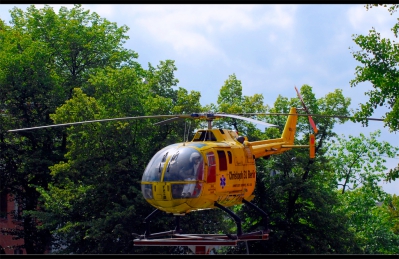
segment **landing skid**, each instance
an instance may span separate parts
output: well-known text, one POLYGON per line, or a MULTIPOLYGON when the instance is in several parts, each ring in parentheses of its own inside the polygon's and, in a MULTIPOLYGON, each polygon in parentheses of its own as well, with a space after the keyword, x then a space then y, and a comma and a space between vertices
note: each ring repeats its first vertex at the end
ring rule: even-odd
MULTIPOLYGON (((184 234, 168 233, 164 232, 164 236, 167 238, 145 239, 134 239, 134 246, 188 246, 194 253, 199 254, 209 254, 212 248, 222 246, 236 246, 238 242, 243 241, 268 240, 269 234, 262 231, 256 231, 258 232, 245 233, 238 237, 234 239, 227 235, 209 234, 184 234)), ((157 237, 162 237, 161 235, 157 235, 157 237)))
POLYGON ((180 228, 180 217, 176 215, 176 226, 175 230, 165 231, 166 232, 151 233, 149 227, 150 219, 156 215, 159 211, 158 209, 154 210, 149 216, 147 216, 144 222, 146 225, 146 231, 144 235, 136 235, 137 239, 134 239, 134 246, 188 246, 195 254, 209 254, 212 248, 220 246, 236 246, 238 242, 243 241, 268 240, 269 236, 268 221, 268 217, 266 213, 258 207, 252 203, 243 199, 243 203, 254 209, 263 216, 264 230, 247 233, 242 233, 241 219, 230 210, 216 202, 215 201, 215 206, 221 209, 227 213, 233 218, 237 226, 237 234, 183 234, 180 228))

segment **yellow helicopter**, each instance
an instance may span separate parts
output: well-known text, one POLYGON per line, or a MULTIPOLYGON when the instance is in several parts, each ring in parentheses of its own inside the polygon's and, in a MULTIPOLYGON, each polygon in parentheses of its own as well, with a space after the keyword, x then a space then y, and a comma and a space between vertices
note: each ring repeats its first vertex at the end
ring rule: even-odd
MULTIPOLYGON (((223 117, 228 117, 247 120, 251 119, 229 114, 192 114, 193 117, 204 119, 208 121, 208 128, 198 130, 191 141, 169 145, 156 153, 147 166, 144 172, 141 183, 142 192, 146 201, 157 209, 146 218, 147 227, 146 234, 141 236, 135 241, 136 245, 150 244, 148 240, 142 241, 141 239, 151 237, 159 237, 158 233, 150 235, 149 224, 150 219, 158 210, 180 216, 190 212, 208 209, 219 208, 228 213, 235 221, 237 225, 237 236, 229 235, 229 238, 235 239, 239 238, 262 239, 268 239, 268 217, 266 213, 251 202, 256 183, 256 170, 255 159, 283 153, 294 148, 309 148, 310 158, 315 158, 315 135, 310 133, 309 145, 294 145, 294 141, 298 114, 296 107, 291 107, 284 129, 280 138, 249 142, 246 137, 239 136, 237 131, 225 129, 212 129, 211 124, 212 120, 223 117), (243 234, 241 227, 241 221, 228 207, 243 203, 247 204, 258 211, 264 219, 264 232, 251 233, 243 234)), ((173 237, 179 237, 179 217, 176 217, 176 231, 163 232, 159 234, 177 234, 173 237)), ((270 127, 276 125, 255 121, 259 124, 264 124, 270 127)), ((316 134, 317 128, 313 127, 316 134)), ((186 240, 187 236, 182 236, 186 240)))
MULTIPOLYGON (((213 129, 210 122, 216 118, 225 117, 243 118, 229 114, 199 114, 191 115, 208 120, 208 128, 197 131, 192 141, 169 145, 156 153, 147 166, 142 177, 141 188, 145 199, 157 209, 176 215, 182 215, 194 211, 213 208, 222 206, 227 207, 240 204, 244 201, 251 201, 254 197, 253 193, 256 183, 256 174, 255 159, 283 153, 293 148, 300 147, 310 147, 310 158, 314 158, 315 152, 315 136, 311 133, 309 145, 294 145, 294 138, 296 130, 297 116, 297 108, 291 107, 281 138, 249 142, 246 137, 239 136, 236 131, 225 129, 213 129)), ((275 125, 266 124, 270 127, 275 125)))
MULTIPOLYGON (((143 195, 147 202, 157 209, 146 218, 147 233, 139 238, 155 237, 159 234, 150 234, 148 221, 159 210, 179 216, 190 212, 208 209, 219 208, 225 211, 237 222, 237 234, 236 238, 244 236, 241 229, 241 221, 228 207, 244 203, 255 209, 264 217, 266 234, 261 233, 261 239, 265 239, 268 234, 268 217, 266 213, 251 202, 256 183, 256 170, 255 159, 280 154, 294 148, 309 148, 309 156, 312 160, 315 156, 315 135, 310 133, 309 140, 309 145, 294 145, 298 113, 296 107, 291 107, 284 129, 280 138, 249 142, 246 137, 239 136, 237 131, 226 129, 212 129, 212 120, 225 117, 240 119, 271 127, 275 125, 231 114, 192 114, 190 117, 207 120, 209 128, 198 130, 191 141, 169 145, 156 153, 147 166, 142 177, 141 186, 143 195)), ((312 118, 307 116, 315 134, 318 130, 312 118)), ((295 88, 305 111, 309 113, 296 87, 295 88)), ((180 231, 178 217, 176 217, 176 233, 180 231)), ((175 231, 160 232, 160 234, 173 234, 175 231)), ((170 120, 158 123, 163 124, 170 120)), ((246 237, 254 237, 250 234, 246 237)))

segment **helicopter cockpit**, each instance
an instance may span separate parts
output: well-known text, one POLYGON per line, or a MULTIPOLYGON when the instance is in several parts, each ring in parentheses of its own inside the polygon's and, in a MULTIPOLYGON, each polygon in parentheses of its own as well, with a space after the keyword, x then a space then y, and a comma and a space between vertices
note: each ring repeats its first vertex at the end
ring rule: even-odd
MULTIPOLYGON (((172 199, 186 198, 194 198, 199 196, 202 185, 199 181, 203 180, 204 165, 201 153, 192 147, 171 145, 159 151, 152 159, 145 170, 142 178, 142 182, 164 182, 171 185, 172 199)), ((153 198, 152 184, 142 184, 142 190, 145 197, 149 199, 153 198)))

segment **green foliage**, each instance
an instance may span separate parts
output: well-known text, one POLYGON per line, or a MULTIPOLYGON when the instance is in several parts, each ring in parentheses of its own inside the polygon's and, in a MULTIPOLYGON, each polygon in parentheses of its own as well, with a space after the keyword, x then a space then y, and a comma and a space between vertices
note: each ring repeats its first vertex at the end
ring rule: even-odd
MULTIPOLYGON (((60 247, 59 253, 86 253, 121 254, 125 253, 148 252, 149 248, 133 248, 134 233, 143 234, 145 230, 144 219, 154 210, 142 197, 140 183, 141 177, 147 163, 159 149, 169 144, 182 140, 184 129, 181 122, 161 127, 153 125, 154 121, 145 119, 143 120, 126 120, 97 123, 90 123, 72 126, 67 128, 67 147, 68 151, 65 155, 66 161, 50 166, 53 182, 48 191, 40 189, 44 204, 48 204, 45 211, 38 216, 57 239, 52 242, 60 247), (53 202, 62 194, 75 193, 75 198, 57 204, 53 202)), ((113 68, 109 67, 91 76, 88 87, 93 90, 93 97, 88 96, 79 88, 74 89, 72 98, 59 107, 50 117, 57 123, 107 118, 162 114, 169 114, 174 112, 189 113, 200 108, 199 101, 200 94, 194 91, 189 93, 184 89, 173 90, 176 81, 172 72, 176 70, 172 61, 165 61, 155 68, 151 67, 147 72, 137 65, 131 67, 113 68), (146 77, 147 83, 142 80, 146 77)), ((161 216, 152 221, 151 230, 164 230, 167 226, 161 216)), ((181 224, 190 230, 192 226, 181 224)))
MULTIPOLYGON (((253 202, 268 214, 270 219, 270 239, 266 242, 259 241, 248 244, 250 253, 259 254, 311 254, 340 253, 355 253, 359 250, 355 242, 355 236, 347 229, 347 217, 333 210, 334 206, 340 207, 340 201, 334 191, 335 187, 335 178, 329 167, 329 163, 324 145, 329 139, 335 136, 333 129, 336 119, 315 117, 314 119, 319 130, 317 137, 316 160, 309 160, 308 149, 295 149, 277 156, 273 156, 265 160, 257 159, 257 185, 253 202)), ((338 114, 344 115, 348 114, 349 99, 343 97, 342 91, 337 90, 317 100, 310 86, 304 85, 300 90, 304 100, 310 111, 314 113, 329 115, 338 114)), ((244 206, 241 212, 242 218, 247 218, 244 224, 246 229, 253 231, 262 227, 263 223, 258 215, 244 206)), ((270 111, 288 113, 291 106, 301 106, 298 98, 289 99, 279 96, 270 111)), ((308 139, 307 131, 310 130, 309 123, 306 117, 299 117, 296 138, 296 144, 308 144, 308 139)), ((268 121, 283 127, 287 117, 273 117, 268 121)), ((266 138, 275 138, 282 134, 276 129, 270 129, 265 132, 266 138)), ((246 252, 246 247, 240 247, 230 252, 239 253, 246 252)))
POLYGON ((385 157, 394 158, 399 151, 399 148, 393 146, 389 143, 385 141, 380 141, 377 139, 380 135, 379 129, 378 131, 371 133, 369 138, 366 138, 361 132, 358 138, 350 135, 349 135, 347 140, 343 137, 338 137, 336 142, 331 144, 328 153, 333 169, 337 175, 338 185, 342 186, 342 193, 344 193, 347 188, 356 188, 361 184, 373 189, 378 189, 377 183, 385 178, 385 173, 388 169, 385 165, 386 160, 385 157))
MULTIPOLYGON (((351 217, 350 225, 357 237, 363 253, 398 253, 398 239, 397 232, 392 231, 392 224, 392 219, 394 204, 390 204, 391 219, 389 221, 387 210, 376 206, 376 202, 386 199, 385 195, 376 184, 384 178, 390 182, 398 178, 398 168, 391 169, 385 177, 384 173, 387 169, 384 164, 385 160, 382 156, 394 157, 399 149, 386 142, 380 142, 375 139, 379 136, 379 131, 371 134, 368 140, 361 133, 359 138, 350 136, 348 140, 339 139, 339 143, 331 147, 333 165, 337 174, 337 180, 341 182, 345 205, 346 213, 351 217), (346 187, 352 187, 357 189, 349 192, 345 192, 346 187), (362 188, 355 188, 360 184, 362 188)), ((378 106, 386 106, 389 110, 385 115, 384 123, 392 131, 398 131, 399 112, 398 91, 399 79, 398 65, 399 45, 388 39, 381 38, 380 34, 373 27, 367 36, 361 35, 356 35, 352 38, 362 50, 353 52, 353 57, 364 66, 356 66, 356 78, 350 81, 352 88, 363 82, 371 82, 374 89, 365 93, 370 97, 368 102, 360 105, 360 109, 355 114, 355 121, 360 121, 366 126, 368 121, 364 119, 370 116, 378 106)), ((397 39, 398 36, 399 22, 391 29, 397 39)), ((391 15, 399 8, 397 3, 388 8, 391 15)), ((380 4, 367 4, 366 9, 378 6, 388 6, 380 4)))
MULTIPOLYGON (((399 45, 390 39, 382 38, 379 33, 373 27, 367 35, 354 35, 353 40, 362 50, 352 52, 354 58, 362 64, 362 66, 356 66, 355 78, 349 82, 352 88, 363 82, 371 82, 373 89, 365 93, 371 98, 364 104, 360 104, 360 109, 355 114, 355 121, 361 122, 365 125, 368 125, 368 121, 364 118, 371 116, 375 109, 379 106, 386 106, 390 111, 386 112, 384 120, 385 126, 389 127, 390 131, 395 131, 399 130, 399 102, 398 98, 399 94, 399 72, 398 67, 399 61, 397 57, 399 56, 399 45)), ((399 23, 399 17, 397 22, 391 30, 396 38, 398 37, 399 23)), ((396 4, 388 8, 392 15, 399 5, 396 4)), ((373 5, 367 5, 367 8, 372 8, 373 5)))
POLYGON ((386 203, 389 215, 389 220, 393 222, 394 225, 392 229, 395 234, 398 235, 399 235, 399 198, 398 196, 394 194, 393 196, 386 200, 386 203))
POLYGON ((391 198, 378 185, 385 177, 385 173, 387 170, 385 157, 395 157, 399 149, 384 141, 379 141, 380 132, 379 130, 370 134, 370 137, 365 137, 361 132, 358 138, 350 135, 346 139, 343 137, 338 137, 336 142, 331 144, 328 153, 331 163, 332 168, 336 178, 337 185, 343 188, 338 190, 341 194, 340 198, 343 204, 335 209, 349 218, 349 229, 353 232, 356 237, 356 241, 362 253, 369 254, 393 254, 398 253, 398 248, 399 236, 394 231, 394 227, 398 221, 394 216, 392 208, 395 208, 394 202, 388 203, 391 198), (377 205, 382 203, 382 207, 377 205))
MULTIPOLYGON (((10 192, 17 198, 22 211, 31 212, 40 208, 38 187, 46 190, 51 179, 49 167, 64 160, 66 149, 66 134, 62 128, 57 128, 8 134, 7 130, 18 128, 52 124, 50 116, 62 103, 71 98, 73 88, 80 87, 90 94, 87 84, 89 77, 97 71, 106 67, 118 68, 126 65, 134 66, 133 59, 138 56, 132 51, 124 49, 122 45, 127 38, 125 34, 128 28, 125 26, 119 27, 94 13, 90 14, 78 5, 69 10, 63 6, 57 15, 49 5, 37 10, 32 4, 25 12, 17 7, 11 10, 11 27, 0 20, 0 83, 0 108, 5 116, 1 116, 0 127, 0 160, 4 166, 0 168, 2 177, 1 190, 10 192)), ((43 253, 48 245, 50 233, 37 227, 37 221, 25 212, 22 223, 22 229, 13 233, 15 239, 23 238, 27 253, 43 253)), ((85 111, 85 107, 77 112, 85 111)))
POLYGON ((343 205, 337 208, 337 212, 347 215, 349 219, 349 230, 355 234, 357 244, 360 248, 362 254, 397 254, 399 251, 399 235, 394 232, 394 228, 398 223, 398 219, 392 218, 393 214, 389 210, 389 206, 386 204, 390 199, 389 195, 377 191, 369 186, 362 186, 352 191, 348 191, 343 194, 341 198, 343 205))
POLYGON ((32 4, 25 13, 20 9, 15 7, 11 12, 12 22, 13 28, 30 36, 33 41, 41 42, 44 45, 50 56, 47 62, 47 68, 53 70, 57 77, 57 81, 63 89, 65 95, 64 99, 70 99, 73 87, 84 87, 90 74, 96 70, 101 69, 107 66, 117 67, 134 64, 133 59, 139 57, 133 51, 125 49, 122 46, 128 38, 126 34, 129 27, 125 26, 118 27, 116 23, 111 22, 88 10, 83 10, 80 5, 75 5, 70 11, 65 7, 61 7, 57 15, 51 6, 45 5, 43 9, 38 9, 32 4))
MULTIPOLYGON (((263 103, 263 94, 256 94, 252 96, 242 96, 242 86, 241 81, 237 79, 236 75, 232 73, 224 83, 220 90, 217 101, 217 105, 213 104, 205 108, 207 110, 211 110, 214 112, 221 112, 230 114, 251 113, 265 113, 267 108, 263 103)), ((261 139, 261 131, 251 123, 234 119, 227 118, 220 122, 214 121, 214 127, 231 128, 237 130, 240 134, 249 136, 251 137, 251 141, 261 139)), ((265 118, 261 116, 253 117, 252 118, 263 121, 265 118)))

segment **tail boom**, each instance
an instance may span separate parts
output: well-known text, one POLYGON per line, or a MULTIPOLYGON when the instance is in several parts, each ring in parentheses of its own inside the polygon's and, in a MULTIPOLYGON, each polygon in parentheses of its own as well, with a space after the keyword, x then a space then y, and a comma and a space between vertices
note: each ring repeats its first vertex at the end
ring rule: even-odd
POLYGON ((294 146, 294 140, 296 131, 297 117, 296 107, 292 107, 290 110, 290 114, 285 125, 281 138, 265 140, 250 142, 245 141, 245 145, 249 146, 254 157, 255 158, 264 157, 268 156, 282 153, 291 149, 297 146, 294 146))

